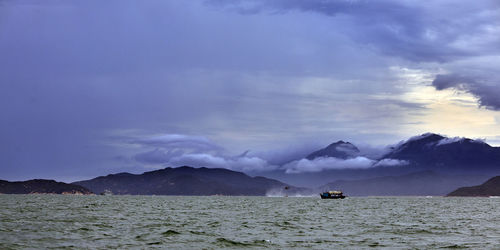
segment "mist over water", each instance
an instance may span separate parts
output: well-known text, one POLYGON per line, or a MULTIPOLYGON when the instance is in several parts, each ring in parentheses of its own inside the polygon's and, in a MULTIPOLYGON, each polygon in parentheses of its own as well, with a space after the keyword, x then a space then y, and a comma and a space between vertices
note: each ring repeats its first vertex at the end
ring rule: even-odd
POLYGON ((428 248, 451 247, 500 248, 500 199, 489 198, 399 197, 377 197, 349 198, 342 200, 322 200, 318 197, 185 197, 163 196, 86 196, 42 195, 0 195, 0 248, 37 248, 60 247, 97 248, 143 248, 147 247, 176 248, 221 248, 225 247, 280 248, 300 247, 305 248, 356 247, 405 247, 428 248))

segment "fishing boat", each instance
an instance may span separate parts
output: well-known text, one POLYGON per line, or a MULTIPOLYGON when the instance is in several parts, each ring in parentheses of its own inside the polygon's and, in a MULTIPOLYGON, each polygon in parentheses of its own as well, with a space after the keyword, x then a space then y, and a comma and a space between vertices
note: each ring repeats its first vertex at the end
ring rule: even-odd
POLYGON ((344 199, 346 197, 343 193, 342 191, 326 191, 322 193, 320 193, 321 198, 324 199, 344 199))

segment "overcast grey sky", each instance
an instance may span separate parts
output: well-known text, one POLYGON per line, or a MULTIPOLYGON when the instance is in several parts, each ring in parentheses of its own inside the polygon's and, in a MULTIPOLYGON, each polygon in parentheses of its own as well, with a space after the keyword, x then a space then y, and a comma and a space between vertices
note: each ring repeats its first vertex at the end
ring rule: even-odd
POLYGON ((138 172, 171 165, 220 166, 239 170, 266 169, 303 157, 306 153, 341 139, 369 148, 386 145, 428 131, 447 135, 486 139, 491 144, 500 146, 500 2, 495 0, 454 0, 432 1, 389 0, 373 1, 351 0, 288 0, 128 1, 0 0, 0 179, 19 180, 34 178, 52 178, 68 181, 121 171, 138 172))

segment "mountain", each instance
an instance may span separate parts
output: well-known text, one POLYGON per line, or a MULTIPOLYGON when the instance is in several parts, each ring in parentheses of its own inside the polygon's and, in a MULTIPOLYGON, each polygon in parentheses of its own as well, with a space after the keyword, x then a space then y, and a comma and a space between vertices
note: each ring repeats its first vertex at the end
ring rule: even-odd
POLYGON ((497 176, 490 179, 481 185, 469 187, 462 187, 448 194, 447 196, 500 196, 500 176, 497 176))
POLYGON ((319 157, 333 157, 343 159, 353 158, 359 155, 360 152, 358 148, 352 144, 348 142, 345 142, 340 140, 340 141, 331 144, 324 148, 314 152, 310 154, 305 158, 311 160, 312 160, 319 157))
POLYGON ((62 194, 93 194, 90 190, 81 186, 59 182, 52 180, 35 179, 33 180, 12 182, 0 180, 0 193, 7 194, 26 194, 39 193, 62 194))
MULTIPOLYGON (((339 180, 356 180, 390 176, 399 176, 427 170, 443 175, 460 176, 467 179, 467 175, 490 177, 500 174, 500 148, 491 146, 483 141, 457 137, 451 138, 432 133, 427 133, 412 137, 390 148, 380 157, 372 157, 373 165, 360 168, 353 167, 336 169, 328 167, 321 171, 307 171, 292 173, 286 173, 286 167, 265 173, 261 175, 295 185, 310 187, 314 187, 322 183, 329 183, 339 180)), ((339 141, 331 144, 327 147, 309 154, 305 159, 312 160, 318 157, 334 157, 339 159, 350 160, 357 157, 369 158, 365 152, 361 152, 357 147, 348 142, 339 141)), ((460 186, 451 185, 448 192, 460 186)), ((310 162, 311 166, 322 163, 310 162)))
POLYGON ((482 182, 489 177, 484 176, 470 175, 460 176, 439 174, 432 171, 423 171, 397 176, 388 176, 356 180, 339 180, 320 187, 320 191, 329 190, 334 190, 338 189, 343 190, 346 195, 355 196, 391 196, 408 195, 412 196, 417 195, 445 195, 458 187, 466 185, 474 185, 482 182))
POLYGON ((381 158, 388 158, 408 161, 412 167, 424 169, 441 170, 450 170, 466 172, 496 172, 500 171, 500 148, 491 146, 482 141, 465 138, 448 138, 435 134, 429 133, 414 137, 392 148, 393 149, 381 158))
MULTIPOLYGON (((140 174, 121 173, 98 177, 90 180, 81 181, 72 183, 86 187, 96 193, 101 193, 108 190, 116 194, 149 195, 265 195, 270 190, 284 190, 288 185, 279 181, 262 177, 251 177, 243 173, 221 168, 194 168, 185 166, 176 168, 168 168, 147 172, 140 174)), ((300 189, 293 187, 289 187, 286 192, 293 192, 300 189)))

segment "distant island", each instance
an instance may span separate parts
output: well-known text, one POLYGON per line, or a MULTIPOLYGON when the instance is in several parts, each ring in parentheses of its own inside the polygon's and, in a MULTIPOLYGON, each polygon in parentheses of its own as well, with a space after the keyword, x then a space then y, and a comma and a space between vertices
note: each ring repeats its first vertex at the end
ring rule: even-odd
POLYGON ((121 173, 102 176, 89 180, 80 181, 69 184, 52 180, 35 179, 33 180, 8 182, 10 181, 0 180, 0 194, 105 194, 109 193, 121 195, 198 195, 202 196, 211 195, 254 196, 263 196, 269 193, 284 195, 291 194, 306 190, 288 185, 279 181, 263 177, 252 177, 242 173, 226 169, 216 168, 212 169, 203 167, 197 168, 185 166, 176 168, 169 168, 146 172, 142 174, 121 173))
POLYGON ((96 193, 102 193, 108 190, 115 194, 126 195, 124 194, 135 195, 213 195, 254 196, 263 196, 271 191, 283 193, 291 193, 301 191, 300 188, 292 187, 282 182, 276 180, 263 177, 251 177, 243 173, 226 169, 218 168, 196 168, 185 166, 174 168, 168 167, 164 169, 146 172, 142 174, 121 173, 98 177, 90 180, 80 181, 71 183, 85 187, 96 193))
POLYGON ((481 185, 475 186, 458 188, 458 189, 448 194, 447 196, 481 196, 485 197, 492 196, 500 196, 500 176, 497 176, 490 179, 481 185))
POLYGON ((93 192, 86 188, 78 185, 64 183, 62 182, 57 182, 53 180, 33 179, 35 180, 22 181, 8 182, 10 181, 0 180, 0 193, 3 194, 77 194, 84 195, 93 194, 93 192))

